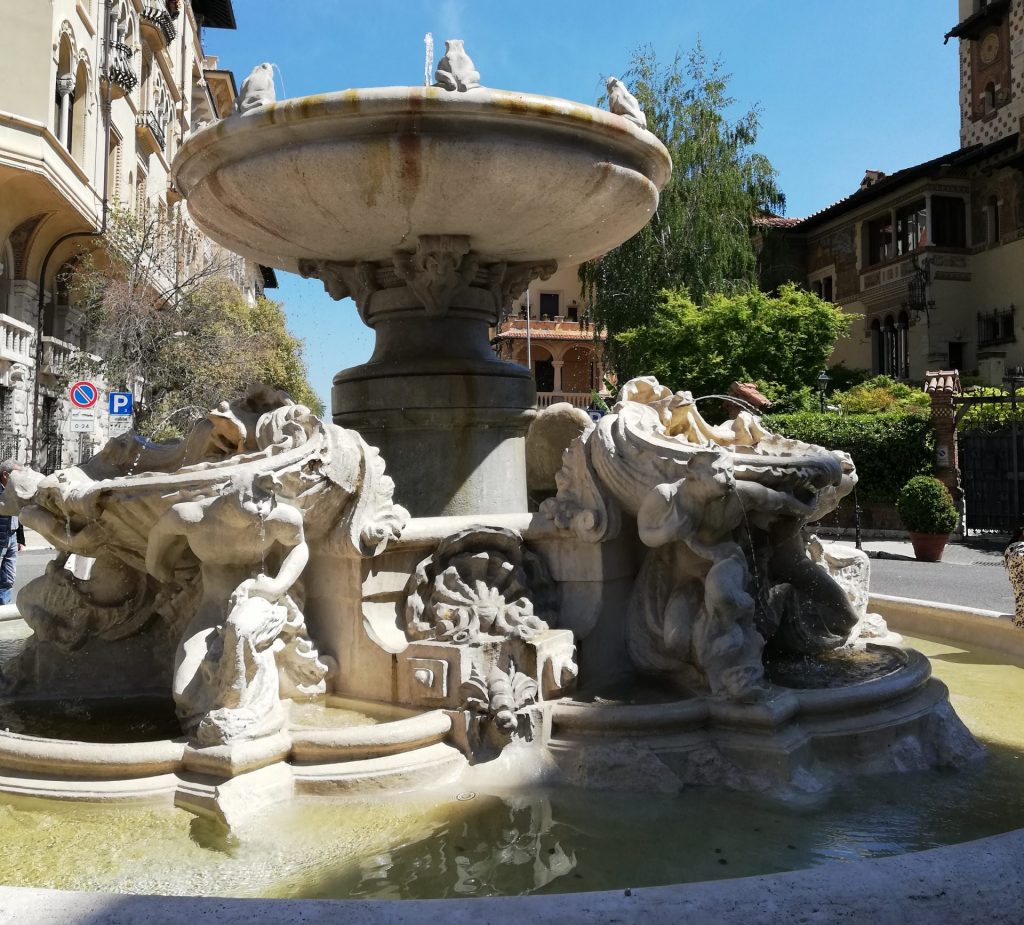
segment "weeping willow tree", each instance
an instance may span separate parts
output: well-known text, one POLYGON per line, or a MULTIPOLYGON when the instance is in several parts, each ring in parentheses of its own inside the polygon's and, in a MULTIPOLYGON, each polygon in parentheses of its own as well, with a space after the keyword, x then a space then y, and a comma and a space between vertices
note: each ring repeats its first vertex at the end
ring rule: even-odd
POLYGON ((661 63, 648 45, 635 50, 623 79, 646 113, 650 130, 664 142, 673 160, 673 177, 662 192, 659 207, 651 222, 639 233, 609 254, 580 267, 580 277, 595 327, 607 330, 610 359, 622 380, 645 372, 652 364, 639 350, 650 338, 621 338, 623 333, 649 325, 663 290, 685 291, 696 304, 702 304, 713 294, 735 295, 756 287, 756 259, 751 240, 752 220, 758 214, 781 212, 786 200, 777 185, 777 174, 768 160, 754 150, 759 126, 758 110, 754 107, 732 122, 729 113, 735 102, 728 94, 729 78, 718 61, 710 61, 699 43, 685 60, 679 53, 669 64, 661 63))

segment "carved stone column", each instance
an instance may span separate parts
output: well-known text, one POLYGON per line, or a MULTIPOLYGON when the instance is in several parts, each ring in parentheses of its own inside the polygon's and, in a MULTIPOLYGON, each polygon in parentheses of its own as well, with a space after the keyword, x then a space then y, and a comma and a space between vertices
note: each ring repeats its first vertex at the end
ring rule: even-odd
POLYGON ((416 516, 526 512, 525 433, 534 414, 536 392, 530 371, 496 358, 489 342, 489 327, 497 322, 500 312, 536 278, 548 278, 557 267, 553 260, 522 263, 488 262, 472 251, 469 237, 458 235, 420 235, 415 251, 396 251, 391 260, 371 263, 303 261, 298 265, 303 276, 320 278, 333 299, 354 298, 363 322, 376 330, 375 350, 368 363, 337 373, 332 394, 334 423, 358 430, 369 443, 378 446, 396 483, 395 500, 416 516))
POLYGON ((75 79, 73 74, 66 74, 58 77, 56 85, 57 92, 60 99, 60 113, 58 135, 59 142, 65 147, 69 147, 69 133, 71 98, 75 88, 75 79))
POLYGON ((560 393, 563 391, 562 378, 562 373, 564 365, 564 360, 553 360, 552 363, 554 376, 553 377, 553 392, 560 393))

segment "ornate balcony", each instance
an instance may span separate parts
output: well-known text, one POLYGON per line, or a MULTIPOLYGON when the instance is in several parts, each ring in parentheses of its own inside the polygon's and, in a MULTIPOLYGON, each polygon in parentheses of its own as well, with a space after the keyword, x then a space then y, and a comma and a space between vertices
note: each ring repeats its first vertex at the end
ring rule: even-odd
POLYGON ((141 26, 155 36, 157 40, 168 46, 174 39, 176 35, 176 28, 174 24, 179 4, 173 2, 174 15, 165 0, 145 0, 141 15, 141 26))
POLYGON ((135 50, 123 42, 113 42, 111 46, 110 59, 108 67, 108 72, 112 85, 121 91, 114 96, 120 96, 132 92, 138 84, 138 77, 132 66, 132 60, 135 50))
POLYGON ((0 314, 0 359, 13 363, 20 363, 29 367, 33 366, 32 349, 35 333, 33 326, 17 320, 6 314, 0 314))
POLYGON ((165 132, 156 114, 151 110, 146 110, 138 115, 136 121, 137 132, 150 146, 154 150, 164 150, 166 141, 165 132))
POLYGON ((79 352, 76 346, 52 336, 45 334, 42 338, 42 360, 40 366, 40 374, 57 377, 62 373, 75 354, 79 352))

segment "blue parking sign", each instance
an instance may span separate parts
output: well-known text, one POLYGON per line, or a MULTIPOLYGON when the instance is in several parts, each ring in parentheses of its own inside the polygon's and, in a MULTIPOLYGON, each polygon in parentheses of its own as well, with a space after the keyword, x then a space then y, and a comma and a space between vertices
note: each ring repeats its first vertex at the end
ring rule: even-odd
POLYGON ((127 416, 133 414, 133 394, 130 392, 110 392, 108 397, 109 407, 109 414, 113 416, 127 416))

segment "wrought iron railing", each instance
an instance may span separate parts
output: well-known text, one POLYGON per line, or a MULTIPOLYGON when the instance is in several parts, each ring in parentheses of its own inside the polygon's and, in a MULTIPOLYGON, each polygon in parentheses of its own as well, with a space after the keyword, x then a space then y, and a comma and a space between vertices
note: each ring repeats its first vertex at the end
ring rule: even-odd
POLYGON ((152 136, 154 143, 158 146, 160 150, 164 150, 166 141, 164 128, 161 124, 156 114, 151 110, 146 110, 138 115, 136 122, 137 126, 148 131, 152 136))
MULTIPOLYGON (((159 30, 168 45, 176 37, 176 28, 173 20, 177 17, 172 15, 165 0, 145 0, 141 15, 142 23, 150 25, 159 30)), ((174 5, 177 10, 177 4, 174 5)))
POLYGON ((138 77, 132 66, 132 60, 135 50, 124 42, 113 42, 111 45, 108 72, 110 80, 126 93, 132 92, 138 84, 138 77))

